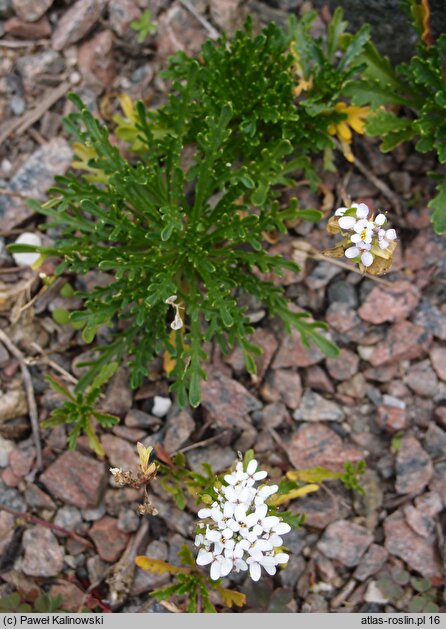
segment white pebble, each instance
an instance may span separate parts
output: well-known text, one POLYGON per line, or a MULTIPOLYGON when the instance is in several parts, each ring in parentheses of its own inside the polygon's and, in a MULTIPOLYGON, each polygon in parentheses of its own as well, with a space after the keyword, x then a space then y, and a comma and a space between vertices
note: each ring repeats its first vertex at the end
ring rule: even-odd
POLYGON ((170 409, 172 405, 172 401, 168 398, 159 396, 155 396, 154 398, 152 411, 151 412, 153 416, 159 417, 163 417, 167 414, 170 409))
MULTIPOLYGON (((32 266, 39 258, 41 254, 37 253, 29 252, 31 253, 13 253, 12 255, 15 262, 18 266, 32 266)), ((42 242, 40 237, 38 234, 27 232, 25 232, 16 239, 15 244, 24 244, 36 246, 41 246, 42 242)))

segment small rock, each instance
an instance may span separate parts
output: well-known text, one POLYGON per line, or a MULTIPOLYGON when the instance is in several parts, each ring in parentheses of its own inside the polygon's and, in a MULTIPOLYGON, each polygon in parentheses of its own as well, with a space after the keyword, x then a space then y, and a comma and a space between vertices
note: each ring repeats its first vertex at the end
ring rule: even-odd
POLYGON ((147 433, 143 430, 117 425, 112 428, 113 434, 128 441, 129 442, 134 445, 138 442, 142 442, 147 437, 147 433))
POLYGON ((7 391, 3 392, 0 398, 0 423, 28 414, 28 409, 26 395, 25 391, 21 383, 13 382, 9 384, 7 391))
POLYGON ((435 492, 440 496, 444 506, 446 508, 446 461, 441 461, 436 463, 434 467, 434 474, 432 479, 429 485, 429 489, 435 492))
POLYGON ((57 539, 50 529, 41 526, 37 526, 26 530, 23 535, 23 545, 25 553, 22 565, 22 569, 24 573, 30 576, 45 577, 52 577, 57 575, 63 570, 64 564, 64 552, 62 547, 58 543, 57 539))
POLYGON ((314 365, 322 361, 324 357, 323 352, 313 345, 308 350, 303 344, 299 332, 293 329, 292 333, 284 336, 281 344, 272 364, 272 368, 284 368, 307 367, 314 365))
POLYGON ((335 499, 331 496, 322 491, 318 491, 298 499, 298 505, 299 513, 305 513, 305 525, 319 529, 325 529, 328 525, 337 520, 339 513, 338 505, 335 499))
POLYGON ((25 499, 28 505, 34 509, 40 509, 55 510, 56 506, 53 500, 42 490, 38 486, 34 484, 29 484, 26 489, 25 494, 25 499))
POLYGON ((130 428, 155 429, 159 427, 161 423, 160 418, 153 416, 138 409, 130 409, 126 415, 124 421, 125 425, 130 428))
POLYGON ((413 318, 414 323, 424 328, 435 337, 441 340, 446 340, 446 315, 444 314, 434 305, 430 301, 422 300, 413 318))
POLYGON ((20 478, 14 474, 11 468, 7 467, 3 472, 1 476, 3 483, 5 483, 8 487, 15 488, 13 487, 18 487, 20 483, 20 478))
POLYGON ((54 521, 54 523, 61 527, 71 531, 75 531, 82 523, 82 517, 80 511, 76 507, 67 505, 60 508, 57 512, 54 521))
POLYGON ((340 520, 329 525, 325 531, 317 545, 318 549, 328 557, 336 560, 349 567, 358 565, 365 552, 372 542, 373 538, 372 534, 365 528, 349 521, 345 520, 340 520))
POLYGON ((409 504, 403 508, 407 524, 412 528, 414 532, 421 536, 426 538, 430 537, 435 530, 435 522, 431 517, 409 504))
POLYGON ((288 425, 290 422, 290 416, 288 411, 285 405, 280 402, 265 405, 262 411, 258 412, 261 414, 261 424, 262 428, 276 428, 280 426, 288 425))
POLYGON ((349 379, 342 382, 337 388, 337 392, 342 395, 346 395, 354 398, 359 400, 363 400, 366 396, 369 386, 367 382, 362 373, 356 373, 353 377, 349 379))
POLYGON ((298 373, 290 370, 282 369, 277 369, 272 372, 272 378, 271 386, 276 389, 279 395, 279 399, 281 399, 288 408, 295 409, 298 407, 301 400, 302 392, 302 386, 300 377, 298 373))
POLYGON ((404 430, 408 424, 406 409, 382 404, 377 407, 376 422, 380 429, 388 432, 392 434, 404 430))
POLYGON ((189 438, 195 429, 195 422, 189 413, 184 410, 173 416, 170 416, 166 424, 166 431, 164 439, 164 448, 170 453, 177 451, 189 438))
POLYGON ((104 465, 75 451, 68 451, 61 455, 39 478, 52 495, 66 503, 72 504, 80 508, 96 507, 100 500, 107 481, 104 465))
POLYGON ((79 48, 78 55, 78 66, 85 84, 101 88, 110 86, 115 78, 115 65, 112 52, 113 46, 113 37, 111 31, 103 31, 96 34, 90 39, 82 44, 79 48))
POLYGON ((31 447, 26 449, 15 448, 11 453, 9 459, 9 464, 13 472, 17 477, 22 478, 26 476, 31 470, 33 465, 35 452, 34 448, 31 447))
POLYGON ((328 299, 330 303, 338 302, 343 303, 353 309, 356 309, 358 305, 358 300, 355 287, 351 283, 344 280, 338 280, 329 284, 328 289, 328 299))
POLYGON ((160 58, 165 58, 180 50, 184 50, 189 54, 194 55, 198 53, 207 36, 205 31, 193 15, 184 8, 178 5, 174 5, 159 17, 156 38, 156 46, 157 52, 160 58))
POLYGON ((210 0, 210 4, 209 9, 212 22, 230 36, 234 35, 237 29, 242 26, 243 18, 243 14, 240 10, 242 4, 242 0, 226 0, 223 2, 220 0, 210 0))
POLYGON ((399 494, 414 493, 420 493, 423 488, 428 484, 432 477, 433 473, 433 467, 430 458, 421 446, 418 440, 414 437, 410 435, 406 435, 402 440, 396 459, 396 490, 399 494))
POLYGON ((102 581, 106 573, 111 567, 98 556, 100 555, 96 555, 88 558, 86 562, 87 569, 90 582, 93 586, 93 584, 97 585, 102 581))
POLYGON ((365 581, 371 576, 377 573, 385 563, 388 557, 388 552, 384 547, 374 543, 372 543, 365 554, 360 561, 355 571, 353 577, 361 581, 365 581))
POLYGON ((136 450, 136 443, 134 447, 127 441, 109 434, 104 434, 101 438, 101 442, 112 467, 116 467, 125 470, 131 470, 137 467, 139 460, 136 450))
POLYGON ((14 536, 15 527, 16 525, 15 516, 7 512, 2 510, 0 513, 0 564, 3 563, 2 558, 5 552, 7 552, 9 546, 14 536))
POLYGON ((446 457, 446 432, 434 423, 429 423, 428 429, 425 435, 425 439, 424 443, 426 451, 428 452, 431 457, 435 458, 446 457))
POLYGON ((47 18, 43 17, 39 20, 37 22, 31 23, 23 21, 16 17, 12 17, 4 23, 5 34, 22 39, 37 40, 45 38, 50 36, 52 31, 50 24, 47 18))
POLYGON ((411 191, 412 181, 410 174, 405 171, 394 171, 389 173, 389 178, 391 181, 395 190, 401 194, 407 194, 411 191))
POLYGON ((351 351, 344 348, 341 348, 339 357, 335 359, 333 358, 326 358, 326 364, 327 368, 333 379, 342 381, 347 380, 357 373, 359 365, 359 359, 358 355, 351 351))
POLYGON ((434 369, 440 379, 446 382, 446 348, 437 346, 430 351, 430 358, 434 369))
POLYGON ((211 462, 213 470, 216 473, 224 471, 231 467, 234 463, 236 458, 235 452, 230 447, 210 446, 211 447, 198 448, 187 453, 186 457, 187 457, 188 466, 196 473, 203 473, 202 463, 207 463, 211 462))
POLYGON ((131 41, 135 39, 135 30, 131 28, 131 23, 138 20, 141 16, 141 9, 139 8, 137 0, 110 0, 108 6, 108 15, 110 27, 119 37, 123 38, 127 41, 131 41))
POLYGON ((4 19, 9 17, 11 15, 12 9, 12 0, 0 0, 0 19, 4 19))
POLYGON ((370 359, 370 363, 375 366, 397 363, 403 360, 409 360, 418 358, 426 352, 433 337, 422 328, 407 321, 402 321, 393 325, 389 331, 385 340, 380 343, 376 346, 370 359))
MULTIPOLYGON (((154 574, 137 567, 131 591, 131 596, 138 596, 144 593, 160 587, 169 582, 169 574, 154 574)), ((153 559, 164 561, 168 560, 168 549, 165 543, 154 539, 147 547, 143 555, 153 559)))
MULTIPOLYGON (((54 175, 64 175, 72 160, 72 152, 68 143, 62 138, 55 138, 40 146, 25 162, 18 170, 10 182, 9 187, 12 191, 17 191, 32 198, 43 199, 46 192, 54 183, 54 175)), ((24 201, 19 199, 0 195, 0 218, 3 229, 8 230, 13 228, 33 215, 34 211, 27 206, 24 201)), ((32 55, 34 64, 36 55, 32 55)))
POLYGON ((426 359, 411 366, 406 376, 405 381, 412 390, 419 395, 427 397, 432 397, 438 389, 438 380, 429 360, 426 359))
POLYGON ((305 385, 307 388, 316 390, 328 393, 334 393, 335 391, 333 384, 331 380, 326 373, 321 367, 317 366, 311 366, 305 370, 305 385))
POLYGON ((202 405, 211 419, 224 428, 228 428, 234 426, 240 428, 246 428, 246 420, 250 412, 261 409, 261 402, 255 397, 240 383, 226 376, 215 370, 209 370, 209 375, 208 380, 202 383, 202 405))
POLYGON ((405 320, 417 306, 420 299, 420 290, 413 284, 404 280, 398 282, 394 282, 391 286, 383 286, 379 285, 372 288, 365 301, 358 311, 359 316, 370 323, 379 324, 388 321, 393 322, 405 320))
POLYGON ((54 50, 59 51, 71 44, 75 43, 85 36, 98 20, 107 4, 107 0, 77 0, 63 15, 59 21, 53 34, 52 43, 54 50))
POLYGON ((180 534, 186 537, 190 537, 193 533, 196 522, 194 518, 188 513, 184 511, 180 511, 173 503, 162 500, 158 500, 156 503, 159 513, 159 517, 165 521, 166 525, 180 534))
MULTIPOLYGON (((24 112, 26 108, 26 104, 24 99, 16 94, 10 99, 10 104, 9 102, 10 109, 13 115, 18 116, 22 115, 24 112)), ((13 257, 14 259, 14 254, 13 257)))
POLYGON ((342 272, 342 269, 328 262, 319 262, 307 277, 305 281, 308 287, 312 290, 317 290, 323 288, 337 275, 342 272))
POLYGON ((154 396, 153 402, 152 413, 155 416, 159 418, 166 416, 172 406, 172 402, 170 398, 166 397, 158 396, 154 396))
POLYGON ((406 521, 404 511, 401 509, 396 511, 384 520, 385 541, 385 545, 389 553, 402 559, 414 570, 418 572, 427 578, 441 578, 443 571, 439 558, 435 542, 435 537, 424 538, 413 531, 406 521))
POLYGON ((364 601, 368 603, 372 603, 380 605, 384 605, 388 603, 389 599, 381 590, 377 582, 372 580, 368 585, 366 591, 364 595, 364 601))
POLYGON ((131 408, 133 400, 133 395, 129 383, 129 379, 127 370, 121 366, 108 384, 105 393, 105 399, 102 405, 103 410, 114 415, 125 415, 131 408))
POLYGON ((417 509, 427 515, 432 517, 441 512, 443 508, 441 498, 437 492, 431 491, 415 498, 415 504, 417 509))
POLYGON ((282 568, 279 573, 280 583, 285 587, 289 588, 294 589, 296 585, 298 580, 303 573, 305 569, 306 565, 305 559, 301 556, 291 555, 289 559, 288 563, 285 568, 282 568))
POLYGON ((11 452, 15 447, 15 442, 11 440, 7 440, 0 436, 0 468, 5 468, 8 464, 9 456, 11 452))
POLYGON ((303 397, 300 405, 293 415, 293 418, 298 421, 309 421, 313 422, 324 421, 342 421, 344 417, 344 413, 340 407, 334 402, 327 400, 320 395, 310 390, 306 390, 303 397))
POLYGON ((0 481, 0 506, 4 506, 9 508, 15 511, 24 512, 26 511, 26 505, 20 493, 14 488, 6 486, 3 482, 0 481))
POLYGON ((38 83, 42 80, 42 76, 45 76, 49 74, 54 75, 60 74, 64 69, 65 65, 63 57, 54 50, 49 49, 38 53, 22 56, 17 62, 17 69, 22 78, 26 92, 32 94, 36 94, 38 90, 38 83))
POLYGON ((63 582, 55 585, 52 585, 49 592, 51 597, 61 596, 63 609, 72 612, 79 613, 86 605, 87 595, 79 588, 75 584, 68 582, 63 582))
POLYGON ((324 424, 316 423, 309 423, 301 426, 291 437, 289 444, 289 457, 291 462, 295 468, 300 470, 320 466, 336 471, 343 471, 343 466, 344 462, 349 461, 353 463, 357 463, 364 458, 364 452, 357 448, 348 444, 344 444, 342 438, 324 424))
POLYGON ((12 0, 12 6, 16 15, 23 20, 27 22, 36 22, 39 18, 43 16, 48 9, 53 3, 54 0, 12 0))
POLYGON ((99 506, 95 508, 88 508, 81 511, 83 519, 87 521, 95 521, 101 519, 105 515, 106 511, 105 503, 101 502, 99 506))
POLYGON ((105 561, 112 563, 117 561, 126 547, 129 537, 127 534, 120 531, 117 525, 118 519, 106 516, 100 520, 96 521, 90 529, 89 534, 93 541, 101 558, 105 561))
POLYGON ((137 531, 139 527, 141 519, 138 515, 135 510, 124 507, 119 513, 117 525, 117 528, 121 531, 125 533, 131 533, 137 531))

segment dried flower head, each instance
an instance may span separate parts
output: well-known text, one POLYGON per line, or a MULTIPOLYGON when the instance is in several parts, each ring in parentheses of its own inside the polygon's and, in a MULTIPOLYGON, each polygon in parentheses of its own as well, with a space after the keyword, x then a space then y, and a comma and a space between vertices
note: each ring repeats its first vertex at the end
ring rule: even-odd
POLYGON ((388 271, 391 266, 393 254, 396 244, 397 235, 395 229, 384 229, 388 219, 384 213, 379 213, 375 216, 370 211, 367 205, 363 203, 358 204, 352 203, 350 207, 342 207, 337 209, 334 215, 329 221, 327 228, 330 233, 341 233, 344 237, 338 246, 330 250, 325 250, 324 255, 335 257, 342 255, 358 263, 360 269, 374 275, 380 275, 388 271))

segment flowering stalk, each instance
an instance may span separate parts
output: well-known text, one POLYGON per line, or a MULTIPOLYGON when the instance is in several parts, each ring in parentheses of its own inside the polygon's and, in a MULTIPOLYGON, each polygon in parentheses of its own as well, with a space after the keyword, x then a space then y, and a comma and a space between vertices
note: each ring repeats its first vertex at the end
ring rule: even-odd
POLYGON ((255 488, 255 483, 267 477, 267 471, 257 471, 257 460, 251 459, 245 467, 242 462, 237 463, 235 470, 231 473, 224 476, 224 485, 214 488, 218 497, 209 508, 200 509, 198 517, 204 521, 198 525, 199 531, 195 539, 195 545, 200 549, 196 560, 198 565, 202 566, 210 564, 210 576, 213 581, 228 575, 233 569, 237 572, 249 570, 250 576, 255 582, 260 579, 262 567, 269 575, 274 575, 278 565, 287 563, 289 556, 282 551, 283 540, 281 536, 289 532, 292 528, 277 515, 270 515, 271 508, 265 502, 279 490, 277 485, 262 485, 255 488))
POLYGON ((328 224, 327 228, 330 233, 342 233, 344 240, 332 250, 325 251, 324 255, 335 256, 342 255, 358 263, 362 271, 366 270, 372 274, 379 275, 389 270, 392 263, 392 258, 396 243, 397 235, 395 229, 385 229, 387 218, 384 213, 379 213, 375 216, 370 211, 367 205, 363 203, 352 203, 350 207, 342 207, 337 209, 328 224))

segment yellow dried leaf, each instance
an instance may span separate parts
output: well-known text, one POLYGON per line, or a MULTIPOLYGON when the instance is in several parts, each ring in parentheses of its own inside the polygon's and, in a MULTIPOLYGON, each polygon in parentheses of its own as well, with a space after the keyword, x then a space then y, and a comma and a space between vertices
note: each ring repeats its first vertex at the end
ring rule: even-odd
POLYGON ((286 473, 287 479, 294 481, 301 481, 311 483, 320 483, 325 480, 336 479, 342 477, 343 473, 334 471, 321 466, 302 470, 291 470, 286 473))
POLYGON ((240 592, 224 588, 219 586, 220 587, 215 588, 219 594, 223 605, 226 607, 230 608, 234 605, 241 607, 246 604, 246 595, 240 592))
POLYGON ((344 250, 343 246, 340 244, 335 247, 324 250, 322 253, 325 257, 342 258, 344 255, 344 250))
POLYGON ((279 506, 288 502, 296 499, 319 490, 319 485, 313 484, 309 484, 302 487, 294 489, 290 491, 285 494, 277 494, 268 500, 268 504, 275 506, 279 506))
POLYGON ((189 574, 192 570, 188 568, 175 566, 167 562, 161 560, 155 559, 145 556, 136 556, 135 561, 136 565, 142 569, 150 572, 153 574, 163 575, 164 574, 189 574))
POLYGON ((332 216, 328 221, 326 229, 328 233, 333 234, 337 234, 341 232, 341 230, 339 226, 339 217, 337 216, 332 216))

